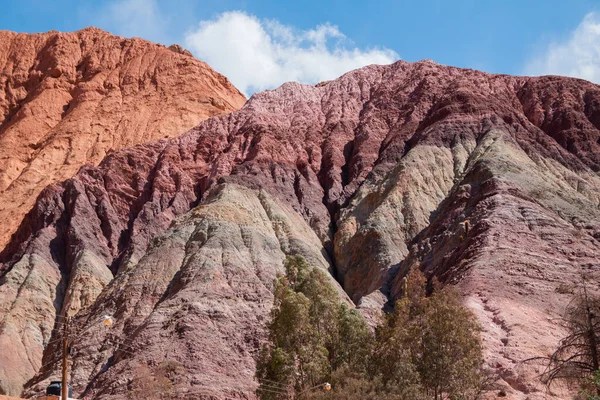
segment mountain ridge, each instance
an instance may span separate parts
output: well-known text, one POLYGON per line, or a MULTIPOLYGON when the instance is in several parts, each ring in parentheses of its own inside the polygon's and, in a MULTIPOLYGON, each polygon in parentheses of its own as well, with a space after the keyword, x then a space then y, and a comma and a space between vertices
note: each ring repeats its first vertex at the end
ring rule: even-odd
MULTIPOLYGON (((363 313, 373 319, 384 304, 398 296, 401 273, 414 264, 447 283, 456 283, 484 327, 487 364, 497 372, 510 399, 543 398, 545 391, 534 383, 535 369, 520 369, 519 360, 548 351, 558 340, 562 328, 550 320, 560 312, 548 309, 547 304, 565 304, 567 295, 557 291, 560 283, 575 282, 582 271, 597 276, 600 229, 598 158, 600 87, 584 81, 557 77, 514 77, 448 67, 428 62, 408 63, 401 61, 388 66, 365 66, 317 88, 290 82, 275 90, 254 94, 242 110, 208 120, 179 137, 125 149, 109 156, 97 167, 86 167, 68 181, 46 188, 27 218, 38 226, 24 225, 4 254, 0 290, 10 302, 0 306, 6 315, 20 315, 45 327, 37 331, 20 328, 20 337, 44 336, 42 343, 52 341, 53 318, 30 312, 28 294, 15 288, 32 287, 38 293, 59 288, 44 299, 49 311, 77 316, 75 326, 86 330, 95 316, 116 315, 115 332, 93 332, 84 342, 75 342, 73 377, 90 385, 75 387, 88 398, 122 398, 134 365, 159 363, 165 357, 176 359, 188 370, 187 388, 206 390, 206 398, 253 398, 253 360, 264 337, 264 321, 268 314, 272 279, 281 270, 285 256, 301 254, 314 265, 330 271, 363 313), (129 351, 114 344, 129 339, 129 351), (30 275, 46 271, 45 282, 30 275)), ((56 367, 57 348, 47 347, 42 358, 46 366, 28 385, 29 393, 37 392, 56 367)))
POLYGON ((0 248, 5 245, 43 187, 71 177, 86 163, 96 164, 110 151, 164 137, 175 136, 211 116, 234 110, 242 106, 246 99, 225 77, 176 46, 169 48, 136 38, 128 39, 112 35, 97 28, 90 27, 73 33, 52 32, 36 34, 22 34, 0 30, 0 150, 0 217, 8 221, 0 229, 0 248))

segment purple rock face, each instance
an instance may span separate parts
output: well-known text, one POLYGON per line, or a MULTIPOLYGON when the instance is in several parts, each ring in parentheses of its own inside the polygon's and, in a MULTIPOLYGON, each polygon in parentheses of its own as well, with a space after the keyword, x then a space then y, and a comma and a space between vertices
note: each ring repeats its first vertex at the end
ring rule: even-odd
POLYGON ((566 282, 576 286, 582 272, 596 277, 600 250, 600 197, 599 158, 600 88, 585 81, 558 77, 527 78, 493 75, 434 64, 398 62, 392 65, 364 67, 318 87, 289 83, 275 90, 255 94, 240 111, 207 120, 180 137, 125 149, 110 155, 97 167, 85 167, 71 180, 46 188, 1 256, 0 315, 4 315, 0 346, 11 345, 15 352, 0 356, 0 380, 36 393, 58 369, 57 328, 65 315, 74 316, 74 329, 83 333, 73 343, 72 381, 75 392, 86 398, 126 398, 137 367, 175 359, 187 372, 175 390, 196 392, 199 398, 254 398, 254 357, 261 344, 272 299, 270 287, 286 255, 301 254, 316 266, 329 270, 353 302, 370 318, 399 293, 399 280, 406 269, 415 264, 444 282, 459 284, 467 304, 482 321, 488 364, 498 371, 511 398, 535 398, 545 393, 534 382, 535 371, 516 367, 519 360, 548 353, 563 331, 553 320, 569 298, 558 287, 566 282), (114 315, 117 322, 111 330, 95 329, 94 321, 105 314, 114 315), (4 367, 8 361, 20 363, 18 375, 4 367))
POLYGON ((50 32, 35 34, 0 31, 0 164, 0 248, 4 248, 26 214, 35 203, 36 198, 46 186, 72 177, 85 164, 97 164, 110 152, 139 144, 176 136, 207 118, 240 109, 247 99, 225 78, 178 46, 166 47, 137 38, 126 39, 95 28, 87 28, 73 33, 50 32))

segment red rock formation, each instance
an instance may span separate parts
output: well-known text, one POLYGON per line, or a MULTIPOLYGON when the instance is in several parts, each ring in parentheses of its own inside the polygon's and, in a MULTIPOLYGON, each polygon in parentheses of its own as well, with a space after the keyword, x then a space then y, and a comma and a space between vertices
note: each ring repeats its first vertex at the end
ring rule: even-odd
POLYGON ((113 150, 180 134, 206 118, 236 110, 244 104, 245 98, 227 79, 177 46, 165 47, 139 39, 124 39, 92 27, 73 33, 20 34, 0 30, 0 150, 0 219, 4 222, 0 228, 0 247, 4 247, 26 213, 31 209, 39 192, 47 185, 72 177, 83 164, 96 164, 113 150))
MULTIPOLYGON (((0 346, 10 343, 19 361, 34 347, 38 355, 23 362, 23 370, 40 370, 27 387, 32 394, 58 369, 55 331, 65 315, 75 316, 74 325, 83 335, 73 343, 73 386, 85 398, 125 398, 136 365, 176 359, 187 371, 181 390, 191 390, 199 398, 253 398, 253 357, 260 345, 271 300, 270 285, 286 254, 302 254, 314 264, 332 271, 347 293, 369 315, 398 294, 398 280, 409 265, 417 265, 446 282, 458 284, 483 325, 488 364, 498 372, 511 399, 541 398, 547 394, 534 380, 536 370, 517 365, 522 359, 547 353, 556 343, 562 329, 554 320, 568 300, 558 286, 577 282, 582 271, 597 276, 600 229, 598 158, 600 88, 588 82, 567 78, 516 78, 448 67, 426 62, 364 67, 318 87, 289 83, 273 91, 255 94, 240 111, 207 120, 181 137, 133 147, 111 154, 97 167, 85 167, 73 179, 46 188, 2 256, 0 311, 12 329, 0 331, 0 346), (96 329, 96 319, 105 314, 114 315, 117 322, 111 330, 96 329)), ((10 376, 0 357, 0 376, 5 383, 10 376)))

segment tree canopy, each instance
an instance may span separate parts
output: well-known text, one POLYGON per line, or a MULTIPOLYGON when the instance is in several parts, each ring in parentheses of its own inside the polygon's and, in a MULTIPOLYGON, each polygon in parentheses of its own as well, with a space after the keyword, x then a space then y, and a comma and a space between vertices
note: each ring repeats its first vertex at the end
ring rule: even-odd
POLYGON ((344 302, 326 272, 308 265, 302 257, 287 257, 285 265, 286 274, 275 281, 274 305, 269 326, 269 340, 262 350, 257 363, 257 378, 260 384, 257 393, 262 400, 297 399, 396 399, 401 400, 438 399, 475 399, 480 393, 482 377, 482 356, 479 327, 471 313, 461 306, 459 296, 449 288, 437 288, 430 296, 426 295, 427 280, 417 269, 411 270, 405 279, 403 296, 396 303, 394 312, 387 315, 382 323, 374 329, 368 326, 359 311, 344 302), (326 382, 331 383, 331 391, 323 390, 326 382))

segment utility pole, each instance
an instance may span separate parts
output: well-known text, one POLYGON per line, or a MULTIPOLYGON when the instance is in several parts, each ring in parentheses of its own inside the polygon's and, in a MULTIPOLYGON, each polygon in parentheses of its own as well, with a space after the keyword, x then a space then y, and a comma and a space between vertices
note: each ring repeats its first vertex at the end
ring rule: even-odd
POLYGON ((67 317, 64 322, 63 327, 63 337, 62 360, 62 373, 61 396, 61 400, 68 400, 68 363, 69 343, 68 339, 69 327, 69 318, 67 317))

